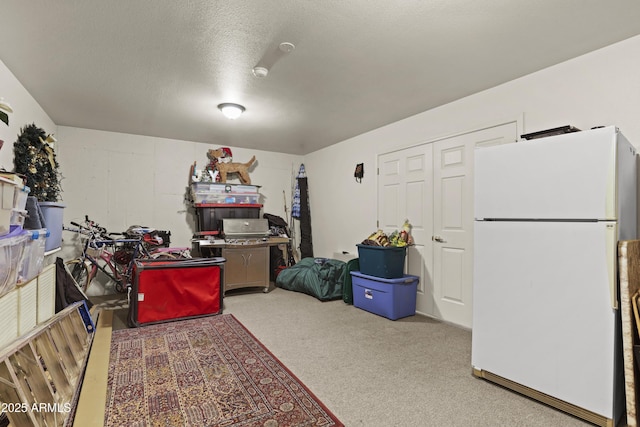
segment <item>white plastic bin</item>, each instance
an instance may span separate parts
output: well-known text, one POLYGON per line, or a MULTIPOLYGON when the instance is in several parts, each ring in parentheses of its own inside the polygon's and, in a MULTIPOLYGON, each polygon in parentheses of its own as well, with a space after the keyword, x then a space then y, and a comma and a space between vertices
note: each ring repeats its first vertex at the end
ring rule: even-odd
POLYGON ((14 208, 12 211, 10 223, 11 226, 19 226, 23 228, 24 228, 25 218, 26 220, 27 215, 27 211, 25 210, 19 210, 14 208))
POLYGON ((56 264, 54 263, 45 267, 38 277, 37 308, 37 323, 40 324, 52 318, 55 314, 56 279, 56 264))
POLYGON ((0 328, 0 348, 5 348, 5 346, 15 340, 19 336, 18 327, 18 293, 16 289, 11 292, 0 296, 0 325, 3 325, 0 328))
POLYGON ((18 296, 18 335, 23 335, 32 329, 37 325, 37 293, 38 289, 37 284, 37 278, 34 278, 28 282, 20 284, 16 288, 18 296))
POLYGON ((10 232, 10 228, 12 213, 14 206, 15 188, 17 184, 13 181, 6 178, 0 177, 0 236, 6 235, 10 232))
POLYGON ((14 195, 14 209, 21 211, 25 210, 27 198, 30 192, 30 188, 28 186, 24 186, 16 185, 14 195))
POLYGON ((0 296, 5 294, 14 289, 17 282, 18 273, 22 260, 25 245, 28 238, 27 234, 20 227, 16 227, 13 231, 7 235, 0 237, 0 296))

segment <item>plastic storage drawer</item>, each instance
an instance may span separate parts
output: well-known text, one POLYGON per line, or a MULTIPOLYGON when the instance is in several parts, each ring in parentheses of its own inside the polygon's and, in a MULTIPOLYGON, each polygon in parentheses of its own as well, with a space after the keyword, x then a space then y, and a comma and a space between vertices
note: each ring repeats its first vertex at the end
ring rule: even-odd
POLYGON ((14 289, 18 279, 18 274, 23 257, 24 251, 28 236, 20 227, 15 227, 9 234, 0 237, 0 296, 14 289))
POLYGON ((257 204, 259 201, 259 194, 231 193, 194 193, 194 202, 197 204, 257 204))
POLYGON ((49 235, 48 229, 41 229, 39 230, 25 230, 25 232, 28 237, 25 244, 23 258, 19 272, 18 282, 25 282, 30 280, 35 277, 41 272, 44 265, 44 257, 46 240, 49 235))
POLYGON ((419 276, 408 275, 395 279, 387 279, 366 275, 357 271, 352 271, 353 306, 392 320, 415 315, 417 287, 419 280, 419 276))
POLYGON ((242 185, 226 183, 215 182, 195 182, 191 184, 191 190, 193 194, 198 193, 253 193, 257 194, 259 187, 254 185, 242 185))

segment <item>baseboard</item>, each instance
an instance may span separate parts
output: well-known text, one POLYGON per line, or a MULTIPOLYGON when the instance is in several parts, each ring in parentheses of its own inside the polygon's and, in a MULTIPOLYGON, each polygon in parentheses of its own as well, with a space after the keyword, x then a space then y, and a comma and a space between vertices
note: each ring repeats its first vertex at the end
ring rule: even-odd
POLYGON ((615 427, 614 421, 608 418, 554 397, 528 387, 489 372, 473 367, 473 375, 479 378, 482 378, 499 385, 543 403, 601 427, 615 427))
POLYGON ((353 259, 358 258, 358 255, 350 253, 338 252, 334 252, 332 258, 338 260, 342 261, 347 262, 353 259))

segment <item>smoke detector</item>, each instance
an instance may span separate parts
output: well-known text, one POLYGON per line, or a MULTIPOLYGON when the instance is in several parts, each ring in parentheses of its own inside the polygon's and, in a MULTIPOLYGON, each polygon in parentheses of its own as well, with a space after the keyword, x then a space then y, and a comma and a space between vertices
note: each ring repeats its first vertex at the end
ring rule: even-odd
POLYGON ((282 42, 281 44, 280 42, 279 48, 282 52, 287 53, 289 53, 295 49, 295 45, 293 43, 287 42, 282 42))
POLYGON ((259 78, 263 78, 267 76, 269 70, 265 67, 259 66, 257 66, 253 68, 252 72, 254 76, 259 78))

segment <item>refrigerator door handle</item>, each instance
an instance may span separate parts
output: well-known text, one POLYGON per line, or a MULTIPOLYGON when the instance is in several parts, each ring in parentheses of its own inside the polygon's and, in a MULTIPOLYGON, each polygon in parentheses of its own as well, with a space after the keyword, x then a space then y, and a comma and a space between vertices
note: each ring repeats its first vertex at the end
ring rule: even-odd
POLYGON ((615 311, 619 308, 618 299, 619 300, 616 276, 617 270, 616 266, 617 264, 617 226, 614 224, 606 224, 606 243, 607 271, 610 290, 611 306, 615 311))
POLYGON ((617 209, 618 205, 617 182, 618 170, 619 170, 617 162, 618 157, 617 152, 618 144, 613 143, 610 148, 611 152, 610 157, 611 161, 609 167, 607 179, 607 187, 605 196, 606 198, 605 214, 608 219, 618 218, 618 214, 617 209))

